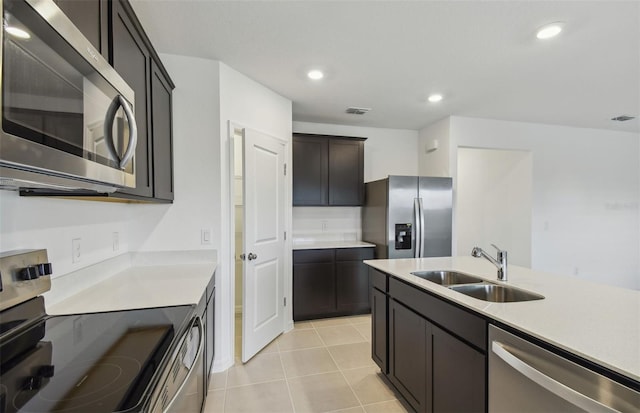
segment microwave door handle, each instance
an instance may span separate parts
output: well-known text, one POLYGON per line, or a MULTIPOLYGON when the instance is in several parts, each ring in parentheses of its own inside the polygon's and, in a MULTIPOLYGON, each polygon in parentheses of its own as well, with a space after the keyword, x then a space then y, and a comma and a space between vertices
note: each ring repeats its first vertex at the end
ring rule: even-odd
POLYGON ((510 366, 540 386, 568 402, 580 408, 590 412, 595 412, 614 413, 618 411, 591 398, 581 393, 543 373, 519 358, 510 352, 505 345, 497 341, 493 341, 491 351, 510 366))
POLYGON ((119 102, 122 107, 127 118, 128 123, 129 127, 129 142, 126 150, 120 162, 120 168, 124 169, 131 159, 133 158, 137 144, 137 126, 135 117, 132 108, 122 96, 119 96, 119 102))
POLYGON ((104 139, 106 147, 109 153, 120 167, 121 160, 116 150, 112 131, 113 125, 115 118, 116 113, 120 104, 119 99, 113 99, 107 110, 105 118, 104 127, 104 139))

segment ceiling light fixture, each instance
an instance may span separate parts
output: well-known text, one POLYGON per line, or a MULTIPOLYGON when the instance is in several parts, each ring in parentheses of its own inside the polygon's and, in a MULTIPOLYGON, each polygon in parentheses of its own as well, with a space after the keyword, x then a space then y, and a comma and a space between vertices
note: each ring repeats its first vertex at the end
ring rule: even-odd
POLYGON ((26 31, 17 27, 13 26, 5 26, 5 31, 9 34, 17 38, 23 39, 27 39, 31 38, 31 35, 26 31))
POLYGON ((443 96, 439 94, 433 94, 428 97, 428 101, 432 103, 436 103, 441 101, 443 98, 443 96))
POLYGON ((539 28, 536 34, 536 38, 543 40, 552 38, 558 35, 563 30, 564 22, 555 22, 546 25, 539 28))
POLYGON ((318 70, 312 70, 307 73, 307 75, 308 77, 313 80, 319 80, 323 78, 324 77, 324 73, 322 71, 318 70))

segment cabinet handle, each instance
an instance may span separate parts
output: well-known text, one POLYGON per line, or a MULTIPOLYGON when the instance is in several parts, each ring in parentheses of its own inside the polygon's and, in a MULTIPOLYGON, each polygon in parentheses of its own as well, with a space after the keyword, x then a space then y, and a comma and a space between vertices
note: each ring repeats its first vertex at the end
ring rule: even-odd
POLYGON ((595 400, 581 393, 543 373, 508 351, 505 345, 497 341, 493 341, 491 349, 496 355, 510 366, 540 386, 559 397, 576 406, 589 412, 599 412, 614 413, 618 411, 595 400))

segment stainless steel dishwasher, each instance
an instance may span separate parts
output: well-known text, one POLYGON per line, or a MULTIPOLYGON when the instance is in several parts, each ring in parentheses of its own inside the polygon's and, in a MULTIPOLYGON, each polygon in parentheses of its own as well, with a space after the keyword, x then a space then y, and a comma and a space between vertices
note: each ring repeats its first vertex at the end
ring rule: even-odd
POLYGON ((489 360, 489 412, 632 412, 637 413, 640 408, 640 392, 624 386, 600 374, 575 363, 492 325, 489 328, 490 351, 489 360))

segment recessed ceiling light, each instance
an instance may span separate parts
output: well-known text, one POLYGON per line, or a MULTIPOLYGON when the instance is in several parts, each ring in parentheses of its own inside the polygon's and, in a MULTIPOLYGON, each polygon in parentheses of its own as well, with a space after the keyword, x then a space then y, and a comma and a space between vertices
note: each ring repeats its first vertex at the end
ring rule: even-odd
POLYGON ((308 77, 313 80, 318 80, 323 78, 324 77, 324 73, 322 71, 318 70, 312 70, 307 73, 307 75, 308 77))
POLYGON ((536 34, 536 37, 543 40, 552 38, 558 35, 563 29, 564 23, 562 22, 556 22, 545 25, 539 28, 536 34))
POLYGON ((28 32, 24 30, 17 27, 11 26, 5 26, 5 31, 9 34, 15 37, 23 39, 29 39, 31 36, 28 32))
POLYGON ((432 103, 440 102, 443 98, 443 96, 439 94, 433 94, 428 97, 428 101, 432 103))

